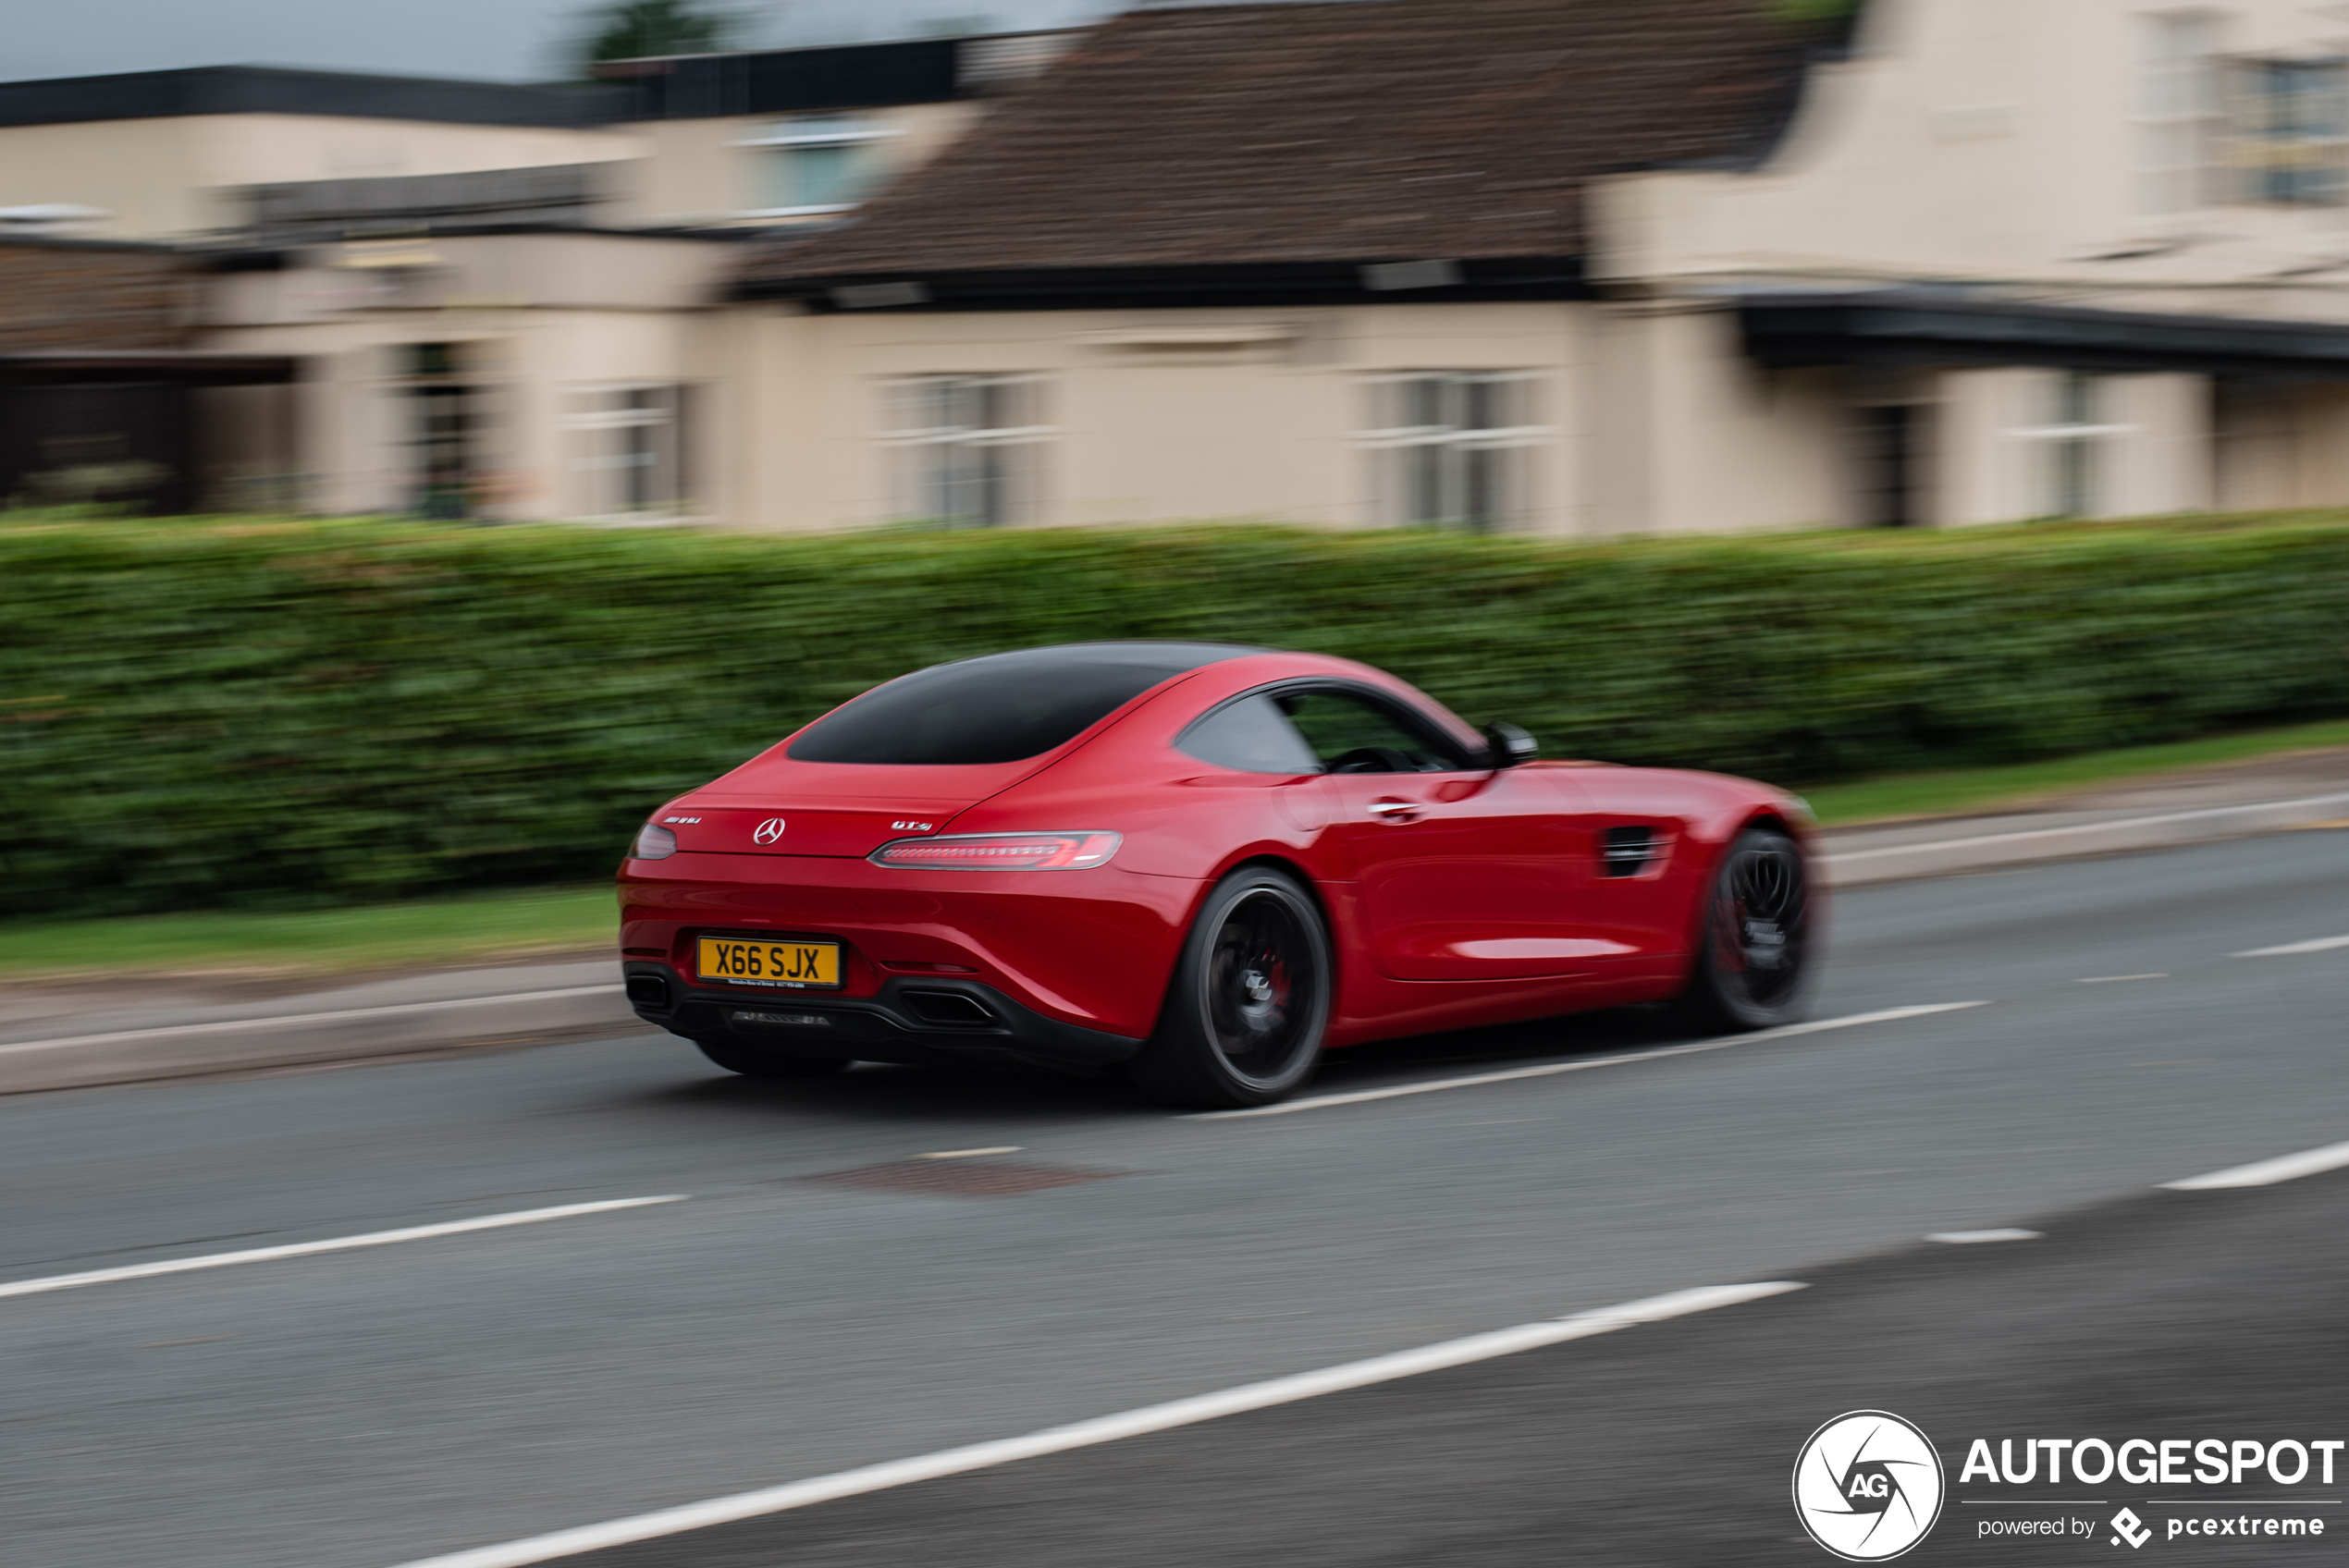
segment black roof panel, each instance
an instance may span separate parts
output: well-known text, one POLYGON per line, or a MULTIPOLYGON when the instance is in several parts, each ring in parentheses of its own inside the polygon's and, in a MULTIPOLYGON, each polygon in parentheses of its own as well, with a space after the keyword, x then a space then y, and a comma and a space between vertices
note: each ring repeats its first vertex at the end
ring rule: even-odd
POLYGON ((539 85, 238 66, 230 66, 0 83, 0 126, 74 123, 204 115, 269 113, 532 127, 592 128, 614 121, 628 100, 624 91, 601 85, 539 85))

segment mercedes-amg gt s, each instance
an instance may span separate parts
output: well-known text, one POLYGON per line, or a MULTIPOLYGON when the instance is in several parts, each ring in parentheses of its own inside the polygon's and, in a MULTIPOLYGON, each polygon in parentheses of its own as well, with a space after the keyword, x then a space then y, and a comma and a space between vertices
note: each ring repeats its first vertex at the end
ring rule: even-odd
POLYGON ((980 657, 907 674, 842 705, 721 778, 672 801, 646 821, 620 873, 627 994, 641 1017, 697 1043, 719 1066, 759 1077, 814 1077, 857 1060, 1118 1067, 1162 1100, 1204 1108, 1264 1105, 1295 1092, 1324 1051, 1367 1041, 1635 1003, 1670 1002, 1699 1027, 1753 1030, 1798 1018, 1815 966, 1809 817, 1799 800, 1757 783, 1699 773, 1536 760, 1532 738, 1507 724, 1477 730, 1394 676, 1345 659, 1223 644, 1133 643, 1074 645, 980 657))

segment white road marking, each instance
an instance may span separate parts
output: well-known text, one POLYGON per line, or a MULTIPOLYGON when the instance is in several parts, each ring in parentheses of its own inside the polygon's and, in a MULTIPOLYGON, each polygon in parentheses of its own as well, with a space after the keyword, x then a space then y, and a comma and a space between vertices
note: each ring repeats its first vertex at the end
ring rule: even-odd
POLYGON ((185 1035, 204 1035, 338 1022, 532 1001, 547 1001, 595 995, 622 993, 624 986, 613 984, 482 997, 408 1003, 301 1014, 260 1016, 191 1024, 168 1025, 94 1035, 29 1041, 0 1045, 0 1055, 58 1049, 185 1035))
POLYGON ((72 1274, 0 1283, 0 1297, 35 1294, 109 1282, 241 1265, 336 1251, 376 1246, 682 1201, 691 1194, 672 1194, 578 1204, 412 1227, 351 1236, 113 1268, 72 1274))
POLYGON ((1930 1234, 1924 1239, 1930 1242, 1951 1244, 1978 1244, 2016 1242, 2043 1239, 2043 1232, 2023 1229, 2003 1228, 1976 1231, 1941 1232, 1930 1234))
POLYGON ((2349 948, 2349 936, 2340 936, 2235 953, 2232 956, 2238 958, 2250 958, 2272 956, 2291 956, 2349 948))
POLYGON ((2349 1167, 2349 1143, 2343 1143, 2161 1184, 2166 1190, 2196 1191, 2265 1186, 2349 1167))
POLYGON ((2077 982, 2083 984, 2103 984, 2149 980, 2171 977, 2167 972, 2080 978, 2077 982))
POLYGON ((916 1158, 926 1160, 951 1160, 1001 1156, 1024 1152, 1023 1146, 1000 1146, 963 1150, 925 1153, 916 1158))
POLYGON ((1278 1116, 1419 1095, 1530 1079, 1713 1051, 1815 1033, 1967 1010, 1990 1004, 1985 1000, 1903 1008, 1802 1023, 1654 1050, 1541 1065, 1376 1089, 1309 1097, 1260 1108, 1187 1114, 1184 1120, 1226 1120, 1278 1116))
POLYGON ((1633 1327, 1765 1298, 1805 1288, 1801 1282, 1773 1281, 1684 1291, 1551 1321, 1534 1323, 1053 1427, 1016 1438, 998 1439, 498 1545, 408 1562, 400 1568, 512 1568, 707 1527, 1165 1430, 1516 1354, 1633 1327))

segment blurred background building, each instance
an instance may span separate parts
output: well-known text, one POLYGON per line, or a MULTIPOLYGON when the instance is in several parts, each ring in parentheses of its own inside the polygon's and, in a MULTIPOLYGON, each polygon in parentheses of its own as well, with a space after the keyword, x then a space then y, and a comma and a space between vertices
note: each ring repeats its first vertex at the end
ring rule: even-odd
POLYGON ((231 67, 0 85, 0 270, 25 281, 0 308, 0 496, 495 518, 705 519, 744 529, 1113 523, 1211 517, 1582 534, 1963 522, 2349 503, 2349 6, 2263 0, 2180 9, 2118 0, 1870 0, 1841 18, 1802 20, 1783 0, 1359 0, 1135 9, 1090 30, 621 61, 593 85, 528 86, 231 67))

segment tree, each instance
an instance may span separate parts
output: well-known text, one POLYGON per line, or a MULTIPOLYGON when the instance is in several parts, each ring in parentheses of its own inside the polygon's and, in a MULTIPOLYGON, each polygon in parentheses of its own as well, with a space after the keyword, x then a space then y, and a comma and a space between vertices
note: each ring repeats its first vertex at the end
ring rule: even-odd
POLYGON ((698 0, 610 0, 596 9, 583 54, 588 67, 611 61, 651 56, 717 52, 731 46, 737 24, 732 16, 701 9, 698 0))

